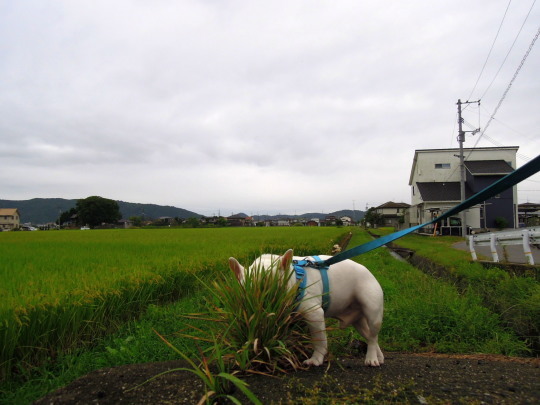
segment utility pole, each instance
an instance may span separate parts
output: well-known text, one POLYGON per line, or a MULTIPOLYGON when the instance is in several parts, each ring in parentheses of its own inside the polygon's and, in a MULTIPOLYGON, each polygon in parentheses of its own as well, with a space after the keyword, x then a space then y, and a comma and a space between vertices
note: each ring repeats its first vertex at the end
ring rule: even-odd
MULTIPOLYGON (((462 125, 464 121, 462 117, 462 104, 480 103, 481 100, 469 102, 471 101, 462 102, 459 98, 457 103, 458 109, 458 136, 459 148, 460 170, 460 194, 461 202, 465 201, 466 197, 465 188, 465 170, 463 144, 465 141, 465 132, 472 132, 474 136, 474 134, 479 131, 479 129, 472 131, 463 131, 462 125)), ((460 214, 461 222, 461 237, 467 237, 466 213, 464 209, 460 214)))
MULTIPOLYGON (((462 114, 462 109, 461 107, 462 103, 460 99, 458 99, 458 136, 459 148, 460 170, 460 196, 461 202, 465 201, 466 197, 465 188, 465 170, 464 159, 463 144, 465 141, 465 134, 462 128, 463 121, 462 114)), ((466 229, 466 214, 464 209, 460 214, 461 220, 462 237, 466 237, 467 234, 466 229)))

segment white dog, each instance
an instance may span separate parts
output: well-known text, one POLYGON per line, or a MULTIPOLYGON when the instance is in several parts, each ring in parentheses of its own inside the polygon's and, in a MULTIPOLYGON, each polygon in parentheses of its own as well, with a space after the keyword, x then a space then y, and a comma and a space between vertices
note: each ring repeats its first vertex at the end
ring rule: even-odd
MULTIPOLYGON (((327 272, 329 288, 328 292, 329 306, 324 312, 323 307, 323 282, 320 270, 312 267, 305 267, 305 276, 307 280, 305 284, 304 296, 299 305, 298 310, 304 317, 309 327, 314 349, 312 357, 304 364, 318 366, 322 364, 327 353, 327 343, 325 318, 334 318, 339 320, 341 329, 353 325, 357 330, 367 341, 368 347, 365 362, 367 366, 378 366, 384 363, 384 357, 378 345, 378 334, 381 327, 383 315, 383 293, 380 285, 367 268, 351 260, 345 260, 330 266, 327 272)), ((290 269, 294 260, 306 260, 316 261, 312 258, 293 257, 293 251, 289 250, 282 256, 265 254, 256 259, 249 269, 261 266, 265 269, 290 269)), ((237 260, 231 257, 228 263, 238 279, 243 284, 245 269, 239 264, 237 260)), ((294 288, 299 284, 295 277, 290 277, 287 288, 294 288)), ((320 255, 319 259, 324 260, 331 256, 320 255)))

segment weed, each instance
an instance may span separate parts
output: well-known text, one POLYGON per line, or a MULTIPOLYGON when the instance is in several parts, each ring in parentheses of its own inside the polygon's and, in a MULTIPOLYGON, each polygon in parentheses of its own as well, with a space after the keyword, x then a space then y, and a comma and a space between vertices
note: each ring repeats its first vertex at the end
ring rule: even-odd
POLYGON ((212 348, 212 357, 207 357, 202 350, 199 350, 199 363, 198 365, 188 356, 178 349, 166 339, 156 332, 161 339, 190 365, 190 367, 179 368, 167 371, 156 376, 153 379, 157 378, 164 374, 180 370, 191 372, 201 379, 205 387, 206 392, 199 402, 200 405, 204 403, 211 404, 218 403, 222 399, 227 399, 236 404, 242 405, 240 401, 232 395, 233 391, 232 386, 238 388, 253 404, 262 405, 256 396, 248 389, 248 385, 243 381, 236 377, 232 371, 231 373, 232 365, 223 352, 220 342, 214 338, 213 340, 214 344, 212 348), (210 369, 213 365, 218 371, 210 369))
POLYGON ((205 286, 209 297, 207 313, 190 315, 191 318, 207 320, 210 335, 206 339, 210 341, 219 340, 225 352, 231 353, 236 367, 243 373, 266 373, 271 374, 302 368, 301 357, 305 357, 304 349, 309 339, 300 321, 302 317, 295 311, 296 305, 297 289, 287 289, 288 280, 295 274, 289 270, 264 269, 258 266, 245 273, 244 283, 239 283, 232 272, 227 272, 205 286))

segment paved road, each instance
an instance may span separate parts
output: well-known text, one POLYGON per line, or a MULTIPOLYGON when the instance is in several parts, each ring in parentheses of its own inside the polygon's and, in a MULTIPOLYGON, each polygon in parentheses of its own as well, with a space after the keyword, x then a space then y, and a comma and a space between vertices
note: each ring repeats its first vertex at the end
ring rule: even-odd
MULTIPOLYGON (((523 246, 521 245, 510 245, 504 247, 508 258, 509 263, 524 264, 528 263, 527 259, 524 253, 523 246)), ((489 246, 476 246, 475 250, 479 259, 482 260, 492 261, 492 254, 489 246)), ((531 246, 531 251, 533 255, 535 265, 540 265, 540 249, 534 246, 531 246)), ((468 242, 462 241, 453 246, 458 249, 469 251, 468 242)), ((505 261, 505 257, 503 247, 499 246, 496 246, 498 255, 501 262, 505 261)))

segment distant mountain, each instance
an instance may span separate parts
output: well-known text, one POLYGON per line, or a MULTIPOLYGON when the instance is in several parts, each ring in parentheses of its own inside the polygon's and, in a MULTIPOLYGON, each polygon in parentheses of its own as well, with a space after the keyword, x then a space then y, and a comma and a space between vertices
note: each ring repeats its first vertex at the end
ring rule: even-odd
MULTIPOLYGON (((51 198, 36 198, 28 200, 4 200, 0 199, 0 208, 17 208, 21 216, 21 223, 44 224, 56 221, 61 213, 75 207, 77 200, 73 199, 51 198)), ((201 218, 200 214, 177 207, 152 204, 145 204, 117 201, 123 218, 127 219, 134 216, 143 217, 149 219, 156 219, 161 217, 186 218, 201 218)), ((328 216, 335 216, 337 217, 348 216, 357 221, 363 218, 365 212, 357 210, 343 210, 330 213, 307 213, 299 215, 259 215, 253 217, 255 221, 273 220, 289 218, 304 218, 309 219, 316 218, 323 219, 328 216)), ((247 215, 243 213, 239 213, 234 216, 246 217, 247 215)))
POLYGON ((321 220, 325 219, 328 216, 334 216, 338 218, 345 216, 349 217, 355 221, 358 221, 364 217, 364 211, 356 210, 341 210, 336 212, 328 213, 307 213, 299 215, 277 214, 279 215, 259 215, 253 216, 255 221, 273 220, 282 219, 303 218, 310 219, 317 218, 321 220))
MULTIPOLYGON (((0 200, 0 208, 17 208, 21 216, 21 223, 43 224, 56 221, 61 213, 75 207, 77 200, 73 199, 49 198, 35 198, 28 200, 0 200)), ((170 206, 162 206, 154 204, 142 204, 117 201, 123 218, 129 218, 133 216, 143 216, 149 219, 155 219, 161 217, 172 217, 187 218, 194 217, 198 218, 202 215, 183 209, 170 206)))
POLYGON ((185 219, 193 217, 200 218, 202 215, 184 209, 171 206, 164 206, 153 204, 146 204, 132 203, 120 201, 117 201, 123 218, 129 218, 133 216, 144 217, 146 218, 155 219, 162 217, 183 218, 185 219))

